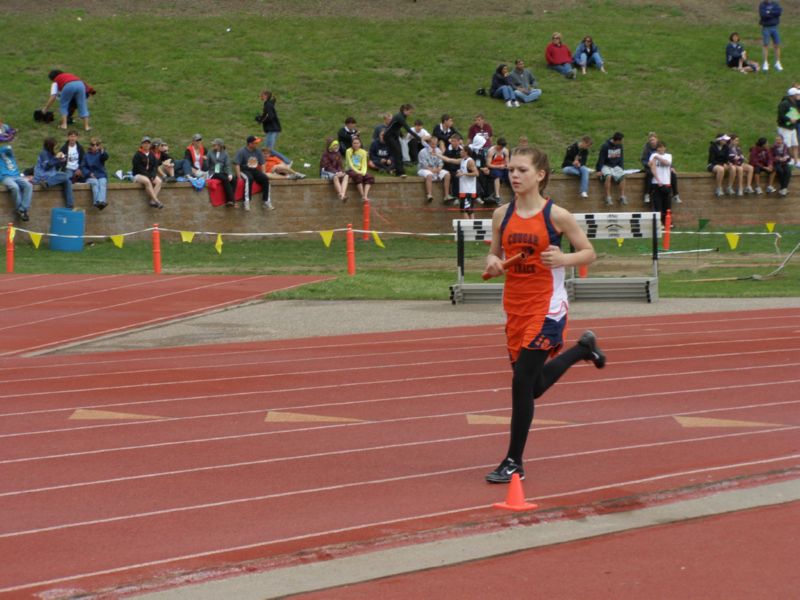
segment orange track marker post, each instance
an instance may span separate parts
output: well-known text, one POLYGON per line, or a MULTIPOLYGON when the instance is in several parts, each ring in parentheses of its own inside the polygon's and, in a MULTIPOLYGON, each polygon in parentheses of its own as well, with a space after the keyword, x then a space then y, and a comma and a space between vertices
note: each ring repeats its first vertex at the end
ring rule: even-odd
POLYGON ((670 250, 670 233, 672 225, 672 219, 671 210, 668 209, 666 215, 664 224, 663 241, 663 250, 670 250))
POLYGON ((580 278, 586 278, 588 275, 588 266, 586 265, 580 265, 578 269, 578 273, 580 278))
POLYGON ((355 275, 355 251, 354 234, 352 230, 352 224, 347 224, 346 243, 347 265, 348 275, 352 276, 355 275))
POLYGON ((536 509, 538 505, 526 502, 519 474, 515 473, 512 477, 508 490, 507 497, 505 502, 497 503, 493 504, 494 507, 515 511, 524 511, 536 509))
POLYGON ((365 199, 363 202, 363 232, 362 237, 363 241, 368 241, 370 238, 369 229, 370 231, 370 218, 371 208, 369 200, 365 199))
POLYGON ((14 273, 14 244, 12 235, 13 223, 9 223, 6 236, 6 273, 14 273))
POLYGON ((152 237, 153 267, 155 274, 161 274, 161 256, 160 235, 160 231, 157 222, 153 227, 152 237))

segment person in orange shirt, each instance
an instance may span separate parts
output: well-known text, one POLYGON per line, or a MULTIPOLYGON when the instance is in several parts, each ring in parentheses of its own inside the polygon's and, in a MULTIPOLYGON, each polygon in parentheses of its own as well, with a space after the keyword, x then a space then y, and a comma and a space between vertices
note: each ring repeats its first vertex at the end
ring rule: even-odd
POLYGON ((271 148, 262 148, 262 154, 264 159, 263 170, 270 179, 304 179, 306 175, 296 171, 273 152, 271 148))
POLYGON ((591 360, 597 368, 605 367, 606 357, 598 346, 595 334, 589 330, 583 333, 576 344, 561 353, 568 312, 568 298, 564 282, 565 268, 591 264, 597 258, 593 247, 571 213, 541 195, 548 182, 550 167, 547 155, 536 147, 514 149, 509 164, 509 176, 515 195, 513 202, 496 209, 493 215, 493 236, 486 266, 488 276, 506 275, 503 296, 508 350, 512 366, 512 409, 510 443, 506 457, 495 470, 485 476, 488 483, 508 483, 516 472, 524 480, 522 457, 533 417, 534 401, 548 389, 575 363, 582 360, 591 360), (504 270, 503 256, 512 257, 523 253, 524 258, 504 270), (576 250, 572 253, 562 253, 560 247, 562 234, 576 250))

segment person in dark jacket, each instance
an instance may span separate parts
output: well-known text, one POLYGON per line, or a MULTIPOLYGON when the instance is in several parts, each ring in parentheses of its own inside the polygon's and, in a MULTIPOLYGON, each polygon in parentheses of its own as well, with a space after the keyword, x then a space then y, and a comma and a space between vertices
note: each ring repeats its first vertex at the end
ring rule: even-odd
POLYGON ((71 178, 63 170, 66 163, 66 157, 63 152, 55 153, 55 148, 56 140, 51 137, 44 139, 43 148, 38 157, 37 162, 34 168, 34 175, 32 183, 41 185, 46 188, 61 185, 66 208, 72 209, 74 206, 74 201, 71 178))
POLYGON ((92 191, 93 201, 93 206, 102 211, 107 205, 107 191, 108 177, 105 164, 109 156, 104 148, 100 139, 96 137, 91 137, 88 150, 84 155, 81 165, 81 169, 92 191))
POLYGON ((729 42, 726 48, 726 63, 729 68, 736 69, 743 73, 754 72, 758 72, 759 68, 757 63, 749 60, 746 52, 740 41, 740 37, 738 32, 733 32, 729 37, 729 42))
POLYGON ((263 146, 271 149, 275 149, 276 140, 282 129, 275 107, 276 99, 271 90, 263 90, 260 95, 263 105, 262 114, 255 118, 261 123, 265 135, 263 141, 263 146))
POLYGON ((413 105, 409 104, 403 104, 400 108, 399 112, 392 117, 384 132, 384 140, 387 146, 395 168, 395 174, 400 177, 405 177, 402 148, 400 141, 401 130, 405 129, 411 137, 419 140, 419 137, 412 127, 407 124, 407 117, 413 113, 414 109, 413 105))
POLYGON ((359 137, 359 132, 357 128, 357 122, 355 118, 350 116, 345 119, 344 126, 337 132, 337 140, 339 143, 339 152, 344 157, 347 150, 352 147, 352 139, 355 137, 359 137))
POLYGON ((69 130, 67 141, 61 146, 60 150, 66 157, 65 171, 71 179, 73 183, 80 183, 85 181, 85 175, 82 170, 85 154, 85 149, 78 141, 79 133, 75 130, 69 130))
POLYGON ((721 132, 710 145, 709 149, 707 170, 714 174, 716 183, 715 197, 723 197, 723 181, 725 173, 730 171, 728 143, 731 137, 721 132))
POLYGON ((586 70, 587 66, 593 65, 603 73, 607 72, 604 66, 604 62, 600 54, 599 49, 591 36, 586 36, 576 48, 573 57, 573 62, 575 66, 580 67, 582 74, 586 74, 586 70))
POLYGON ((234 180, 232 164, 222 139, 217 138, 212 141, 212 149, 207 155, 209 174, 209 179, 214 179, 220 181, 222 187, 226 198, 226 206, 230 207, 234 206, 234 180))
POLYGON ((385 135, 382 131, 377 139, 372 142, 368 151, 368 164, 369 168, 385 173, 389 173, 394 170, 395 166, 392 159, 389 149, 385 141, 385 135))
POLYGON ((518 107, 519 103, 516 99, 514 87, 509 75, 509 70, 507 64, 500 64, 497 68, 492 77, 490 92, 491 97, 504 100, 507 107, 518 107))
POLYGON ((613 201, 611 195, 611 183, 612 179, 619 184, 619 198, 620 204, 624 205, 628 204, 625 194, 625 177, 624 164, 623 141, 624 135, 620 132, 615 132, 610 139, 605 142, 601 147, 596 167, 599 176, 604 183, 605 197, 605 201, 607 205, 613 205, 613 201))
POLYGON ((140 147, 133 157, 132 162, 132 173, 135 181, 141 184, 144 188, 148 197, 149 206, 160 209, 164 206, 157 197, 161 189, 162 181, 157 172, 158 167, 157 160, 151 151, 152 139, 148 136, 144 136, 140 143, 140 147))
POLYGON ((562 164, 562 172, 565 174, 580 177, 580 187, 579 189, 581 198, 588 198, 588 189, 591 170, 587 165, 589 149, 593 143, 591 136, 585 135, 579 140, 568 146, 562 164))
POLYGON ((759 22, 762 27, 762 51, 763 57, 762 70, 766 72, 769 68, 768 55, 768 49, 770 40, 772 40, 774 49, 775 59, 774 67, 778 72, 783 70, 781 62, 780 36, 778 30, 782 10, 778 2, 767 0, 763 0, 759 6, 759 22))
POLYGON ((787 95, 782 99, 778 106, 777 113, 777 123, 778 129, 777 133, 783 137, 785 145, 789 148, 790 155, 792 156, 794 166, 800 165, 798 150, 798 140, 797 125, 800 120, 800 113, 798 110, 798 104, 800 101, 800 88, 792 87, 787 91, 787 95))

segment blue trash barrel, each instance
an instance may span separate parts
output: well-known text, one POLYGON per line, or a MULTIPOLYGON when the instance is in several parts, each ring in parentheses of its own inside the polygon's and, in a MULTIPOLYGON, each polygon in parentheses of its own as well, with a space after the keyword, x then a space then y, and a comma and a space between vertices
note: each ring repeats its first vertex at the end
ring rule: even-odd
POLYGON ((53 208, 51 211, 51 222, 50 233, 54 234, 65 235, 80 236, 75 238, 55 237, 49 237, 49 246, 51 250, 66 251, 76 252, 83 250, 83 237, 85 230, 85 213, 82 211, 74 211, 70 209, 62 208, 53 208))

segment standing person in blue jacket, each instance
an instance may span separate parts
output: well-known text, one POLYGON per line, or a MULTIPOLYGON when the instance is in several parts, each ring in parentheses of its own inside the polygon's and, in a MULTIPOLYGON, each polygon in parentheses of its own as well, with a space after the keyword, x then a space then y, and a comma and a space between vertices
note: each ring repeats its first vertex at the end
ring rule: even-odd
POLYGON ((93 201, 93 206, 101 210, 107 206, 107 192, 108 176, 105 168, 105 164, 109 156, 104 148, 100 139, 96 137, 92 137, 87 150, 84 155, 81 170, 86 178, 87 183, 91 186, 93 201))
POLYGON ((21 173, 18 167, 12 148, 8 145, 0 146, 0 183, 6 187, 15 203, 15 213, 21 221, 29 221, 28 211, 30 210, 32 196, 32 185, 21 173))
POLYGON ((608 206, 613 205, 613 201, 611 195, 611 183, 612 179, 619 184, 619 198, 620 204, 624 205, 628 204, 625 194, 625 177, 624 164, 623 141, 624 135, 620 132, 615 132, 610 139, 605 142, 601 147, 598 159, 596 166, 596 170, 604 183, 605 195, 605 201, 608 206))
POLYGON ((56 139, 49 137, 43 141, 43 148, 38 157, 37 162, 34 168, 34 174, 33 183, 46 187, 62 186, 62 190, 66 208, 71 209, 74 207, 74 202, 71 178, 62 169, 65 167, 67 159, 63 152, 55 153, 56 139))
POLYGON ((782 71, 783 69, 781 62, 780 36, 778 30, 782 9, 778 3, 770 0, 763 0, 759 6, 759 22, 762 27, 762 48, 763 58, 762 71, 769 71, 768 50, 770 39, 773 43, 775 58, 774 68, 778 71, 782 71))

